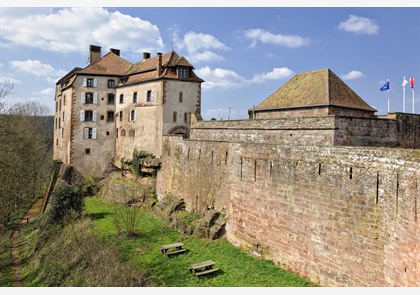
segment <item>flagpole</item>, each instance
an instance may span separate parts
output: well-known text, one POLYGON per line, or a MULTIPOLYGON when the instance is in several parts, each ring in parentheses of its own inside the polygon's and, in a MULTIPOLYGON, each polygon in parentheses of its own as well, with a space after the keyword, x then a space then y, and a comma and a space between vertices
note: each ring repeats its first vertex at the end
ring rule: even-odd
POLYGON ((405 84, 403 87, 403 113, 405 113, 405 84))
POLYGON ((412 111, 413 115, 415 113, 415 109, 414 100, 415 102, 414 97, 414 88, 412 88, 412 109, 413 107, 412 111))
POLYGON ((388 88, 388 113, 390 113, 390 91, 388 88))

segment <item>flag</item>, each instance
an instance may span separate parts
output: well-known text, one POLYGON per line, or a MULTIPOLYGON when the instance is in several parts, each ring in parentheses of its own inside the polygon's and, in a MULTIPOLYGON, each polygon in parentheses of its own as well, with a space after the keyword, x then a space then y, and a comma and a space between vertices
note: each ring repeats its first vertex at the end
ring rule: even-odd
POLYGON ((387 81, 380 89, 380 91, 384 91, 389 90, 389 81, 387 81))
POLYGON ((414 88, 414 77, 411 77, 410 80, 410 87, 413 88, 414 88))
POLYGON ((408 82, 405 77, 406 76, 404 76, 402 84, 402 87, 405 87, 408 83, 408 82))

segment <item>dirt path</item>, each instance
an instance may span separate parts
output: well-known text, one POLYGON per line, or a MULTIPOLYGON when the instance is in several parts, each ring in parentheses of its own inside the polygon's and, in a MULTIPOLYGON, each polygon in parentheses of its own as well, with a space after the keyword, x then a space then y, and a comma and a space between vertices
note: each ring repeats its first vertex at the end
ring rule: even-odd
POLYGON ((25 215, 14 230, 12 234, 12 253, 14 268, 15 287, 24 287, 23 281, 21 273, 19 254, 19 243, 18 239, 19 231, 29 223, 33 221, 36 218, 37 214, 41 212, 43 204, 44 198, 40 198, 25 215))

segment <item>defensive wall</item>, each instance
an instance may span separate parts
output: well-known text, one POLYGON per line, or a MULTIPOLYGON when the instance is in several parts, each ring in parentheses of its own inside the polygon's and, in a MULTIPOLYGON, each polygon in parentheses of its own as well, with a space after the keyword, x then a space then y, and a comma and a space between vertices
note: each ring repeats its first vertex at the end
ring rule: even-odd
POLYGON ((420 226, 419 222, 420 176, 420 150, 388 147, 418 145, 417 135, 419 124, 418 115, 395 114, 395 119, 330 117, 316 118, 298 118, 271 120, 215 121, 192 121, 190 140, 175 136, 165 136, 162 155, 162 168, 158 174, 157 189, 159 198, 170 192, 183 197, 189 210, 201 213, 211 208, 221 212, 227 217, 226 234, 227 240, 259 257, 272 260, 278 265, 323 286, 420 286, 420 226), (415 123, 412 127, 406 127, 404 122, 415 123))

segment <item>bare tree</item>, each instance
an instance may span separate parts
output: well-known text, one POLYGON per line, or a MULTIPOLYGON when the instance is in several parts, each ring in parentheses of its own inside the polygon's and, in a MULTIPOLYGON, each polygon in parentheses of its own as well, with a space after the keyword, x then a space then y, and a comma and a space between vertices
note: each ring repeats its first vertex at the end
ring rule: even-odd
POLYGON ((48 178, 51 161, 47 137, 52 137, 53 128, 47 128, 45 116, 47 108, 37 103, 33 102, 18 104, 6 109, 6 100, 7 96, 13 93, 13 84, 6 80, 1 80, 0 89, 0 108, 2 114, 0 114, 0 229, 7 226, 17 212, 24 210, 35 201, 37 197, 43 194, 48 178))

